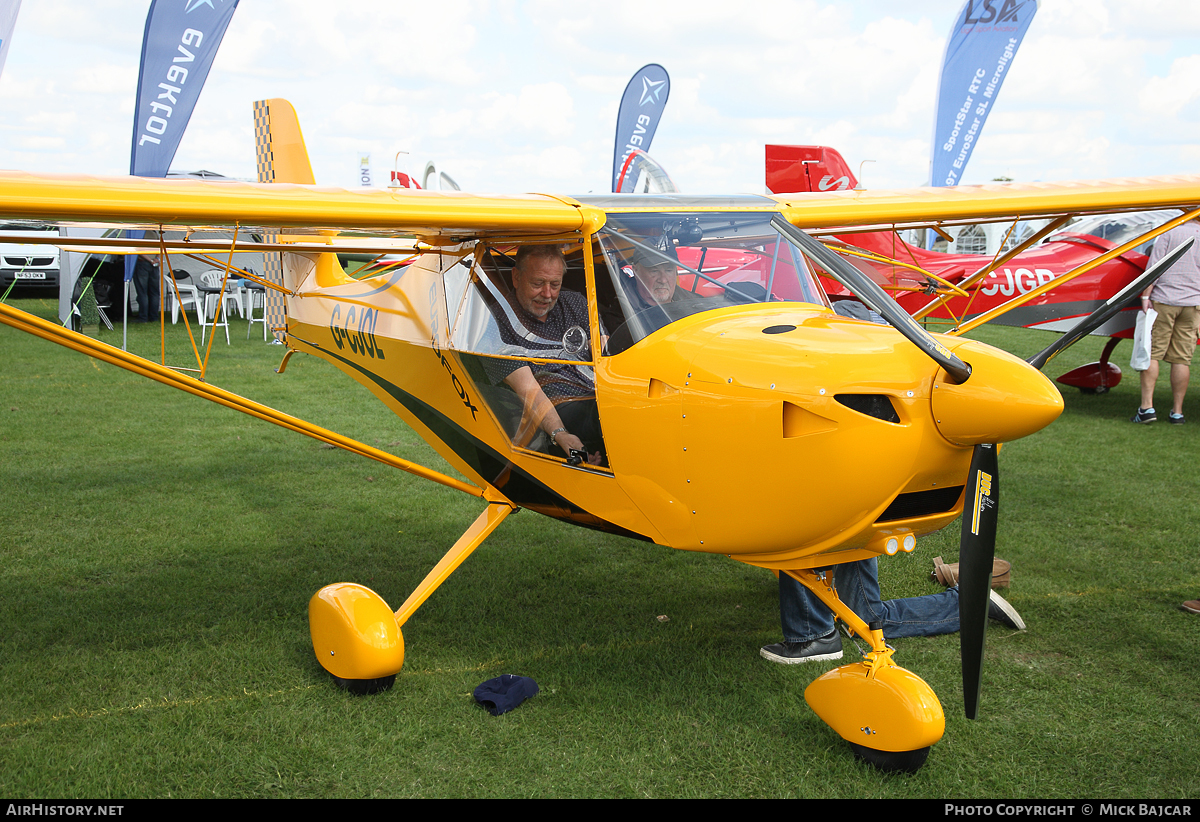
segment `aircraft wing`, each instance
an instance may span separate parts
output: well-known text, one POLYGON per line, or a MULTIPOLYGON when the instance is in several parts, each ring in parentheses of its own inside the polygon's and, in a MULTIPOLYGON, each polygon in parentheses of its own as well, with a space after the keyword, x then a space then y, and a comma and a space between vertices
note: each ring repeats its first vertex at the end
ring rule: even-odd
POLYGON ((548 195, 478 196, 458 192, 372 189, 353 190, 291 184, 125 177, 106 178, 76 175, 39 175, 16 171, 0 172, 0 215, 7 219, 135 225, 150 228, 161 226, 204 227, 229 226, 309 229, 315 233, 324 230, 355 230, 382 235, 411 234, 452 239, 457 235, 483 236, 516 232, 522 235, 553 235, 581 229, 589 221, 586 207, 548 195))
POLYGON ((881 191, 855 190, 769 195, 780 203, 789 222, 801 228, 904 228, 931 225, 957 225, 1015 218, 1028 219, 1067 215, 1188 207, 1200 204, 1200 175, 1045 183, 1016 183, 881 191))
MULTIPOLYGON (((453 241, 456 237, 518 234, 522 236, 553 235, 599 226, 604 212, 569 198, 538 194, 481 196, 458 192, 372 189, 353 190, 303 185, 179 179, 43 175, 8 170, 0 173, 0 215, 7 219, 159 226, 209 226, 280 227, 314 230, 356 230, 383 236, 403 234, 453 241)), ((811 192, 773 195, 788 222, 805 229, 869 228, 971 223, 992 220, 1184 207, 1200 202, 1200 175, 1077 182, 1014 184, 876 191, 811 192)), ((701 204, 705 197, 673 197, 701 204)))
MULTIPOLYGON (((1040 318, 1043 323, 1057 311, 1071 322, 1091 310, 1091 290, 1099 302, 1111 295, 1111 282, 1101 289, 1097 278, 1080 293, 1063 290, 1066 285, 1093 270, 1107 282, 1120 272, 1098 268, 1196 215, 1200 197, 1200 176, 1169 177, 926 188, 897 191, 840 191, 775 195, 788 222, 835 240, 835 244, 854 243, 853 235, 889 237, 892 248, 879 256, 842 246, 843 253, 878 261, 892 287, 904 293, 902 305, 916 318, 949 325, 948 334, 960 335, 1005 315, 1040 318), (1090 259, 1075 259, 1069 272, 1038 268, 1036 286, 1020 286, 1018 295, 995 284, 984 290, 983 281, 1026 250, 1074 217, 1120 212, 1159 211, 1180 208, 1182 214, 1090 259), (907 228, 930 228, 947 236, 941 227, 996 222, 1011 222, 1048 218, 1048 225, 992 258, 982 257, 972 263, 962 256, 948 256, 944 268, 924 270, 895 232, 907 228), (1044 297, 1054 290, 1061 298, 1044 297), (981 291, 991 297, 977 301, 981 291), (904 269, 912 269, 917 273, 904 276, 904 269), (1047 300, 1058 308, 1047 311, 1047 300), (956 294, 963 299, 951 303, 956 294)), ((1017 276, 1034 274, 1018 267, 1017 276)))

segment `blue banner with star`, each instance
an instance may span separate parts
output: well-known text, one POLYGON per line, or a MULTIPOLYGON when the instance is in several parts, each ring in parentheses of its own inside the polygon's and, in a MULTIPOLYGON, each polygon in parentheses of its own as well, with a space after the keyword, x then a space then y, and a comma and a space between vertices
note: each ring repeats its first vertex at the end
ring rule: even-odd
POLYGON ((163 178, 167 173, 231 18, 239 0, 153 0, 146 21, 141 57, 132 144, 130 175, 163 178))
MULTIPOLYGON (((612 175, 612 192, 618 193, 621 186, 621 172, 627 160, 635 150, 648 151, 668 98, 670 84, 667 72, 660 64, 648 64, 636 72, 624 91, 618 113, 612 175)), ((631 190, 633 181, 628 179, 623 182, 625 190, 631 190)))

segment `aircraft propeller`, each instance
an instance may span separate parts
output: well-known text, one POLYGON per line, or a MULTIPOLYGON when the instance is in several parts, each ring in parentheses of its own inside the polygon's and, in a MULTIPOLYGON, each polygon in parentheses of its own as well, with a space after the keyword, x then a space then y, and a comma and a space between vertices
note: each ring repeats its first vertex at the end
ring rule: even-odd
MULTIPOLYGON (((991 571, 994 558, 999 496, 997 448, 990 444, 979 444, 974 449, 967 489, 972 508, 964 511, 960 544, 959 604, 960 610, 960 642, 965 715, 970 719, 976 718, 979 702, 985 637, 990 595, 991 571)), ((1128 303, 1173 265, 1194 243, 1188 239, 1056 340, 1053 344, 1026 361, 1040 370, 1056 355, 1098 328, 1126 307, 1128 303)))
MULTIPOLYGON (((975 439, 960 536, 959 581, 960 647, 965 715, 970 719, 976 718, 979 703, 985 637, 989 611, 991 581, 999 508, 998 444, 975 439)), ((939 364, 955 384, 962 385, 972 374, 971 366, 943 347, 881 288, 858 269, 806 233, 777 215, 772 221, 773 226, 818 262, 829 274, 939 364)), ((1061 336, 1054 343, 1026 361, 1040 371, 1049 360, 1108 321, 1187 252, 1193 242, 1190 238, 1061 336)))
POLYGON ((968 719, 976 718, 981 687, 984 641, 988 617, 991 581, 999 508, 998 445, 988 443, 974 446, 966 493, 970 510, 964 505, 960 540, 958 585, 959 589, 960 651, 965 713, 968 719))

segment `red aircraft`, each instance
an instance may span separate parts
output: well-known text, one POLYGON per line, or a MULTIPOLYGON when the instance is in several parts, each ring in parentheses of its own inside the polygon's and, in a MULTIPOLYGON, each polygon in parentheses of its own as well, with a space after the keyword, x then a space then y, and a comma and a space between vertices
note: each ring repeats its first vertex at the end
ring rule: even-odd
MULTIPOLYGON (((941 224, 881 226, 883 230, 832 232, 822 238, 888 291, 913 317, 939 327, 972 327, 987 321, 1042 330, 1065 331, 1144 271, 1152 238, 1173 225, 1178 211, 1102 214, 1068 225, 1056 220, 1036 231, 1012 222, 1008 234, 1024 231, 1018 243, 1008 242, 1009 250, 995 255, 951 254, 928 250, 904 241, 899 232, 906 228, 928 228, 951 240, 941 224)), ((766 145, 766 185, 771 192, 836 191, 856 188, 859 182, 838 151, 824 146, 766 145)), ((1107 360, 1120 339, 1132 338, 1137 306, 1133 305, 1091 333, 1111 338, 1100 360, 1060 376, 1059 381, 1090 393, 1103 393, 1120 382, 1121 369, 1107 360)), ((830 278, 821 280, 832 299, 852 296, 830 278)))

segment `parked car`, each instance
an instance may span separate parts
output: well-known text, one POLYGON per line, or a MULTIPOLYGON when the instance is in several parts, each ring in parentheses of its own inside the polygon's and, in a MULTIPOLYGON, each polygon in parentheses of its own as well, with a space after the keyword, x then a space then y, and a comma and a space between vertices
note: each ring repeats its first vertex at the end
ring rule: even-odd
POLYGON ((58 227, 30 224, 6 223, 0 225, 0 294, 4 293, 15 282, 18 288, 57 291, 59 280, 59 252, 56 246, 50 245, 5 242, 6 237, 43 233, 58 237, 58 227))

